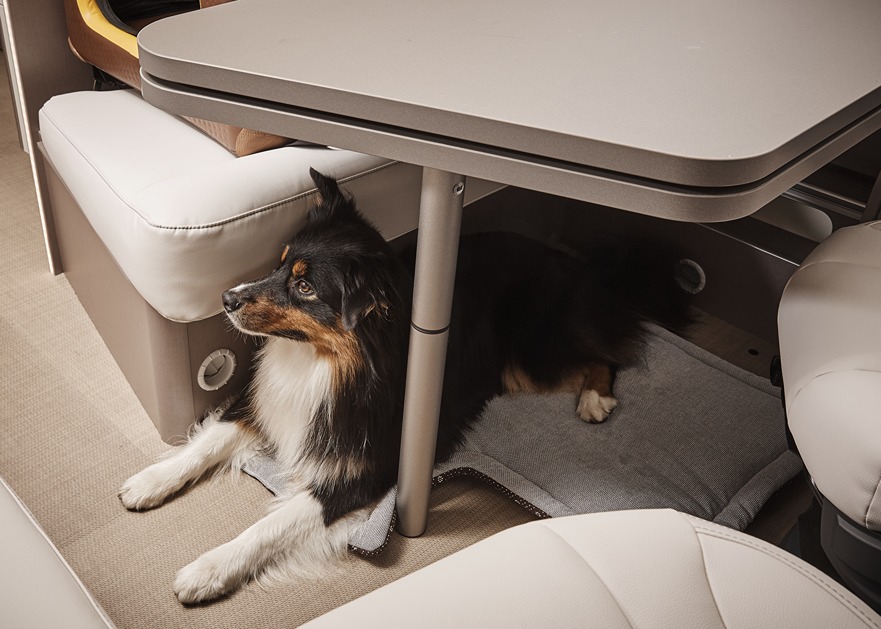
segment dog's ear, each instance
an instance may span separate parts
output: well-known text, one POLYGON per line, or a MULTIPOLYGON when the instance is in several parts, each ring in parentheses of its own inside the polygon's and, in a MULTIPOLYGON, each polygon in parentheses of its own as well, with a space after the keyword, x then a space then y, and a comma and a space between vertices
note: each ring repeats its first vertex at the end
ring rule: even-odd
POLYGON ((351 331, 369 314, 377 308, 388 309, 388 301, 382 289, 375 285, 375 282, 368 282, 368 277, 372 276, 376 279, 384 274, 377 268, 368 269, 363 266, 357 266, 349 269, 344 282, 341 299, 341 319, 344 330, 351 331))
POLYGON ((336 180, 319 172, 314 168, 309 168, 309 173, 315 184, 321 198, 321 203, 332 204, 335 199, 342 196, 342 194, 336 180))
POLYGON ((341 314, 342 325, 345 331, 351 331, 360 323, 362 319, 376 307, 376 300, 370 292, 362 288, 351 292, 344 292, 342 297, 341 314))
POLYGON ((311 167, 309 173, 316 185, 319 196, 319 202, 309 213, 308 218, 309 222, 331 218, 340 218, 344 216, 351 215, 355 212, 355 205, 351 197, 343 193, 339 187, 336 180, 321 173, 311 167))

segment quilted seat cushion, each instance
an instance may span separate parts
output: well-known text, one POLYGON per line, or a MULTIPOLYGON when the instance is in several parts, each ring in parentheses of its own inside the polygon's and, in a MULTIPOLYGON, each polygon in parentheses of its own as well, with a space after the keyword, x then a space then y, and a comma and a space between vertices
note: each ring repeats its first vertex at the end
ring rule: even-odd
POLYGON ((426 629, 448 627, 592 627, 605 629, 702 628, 734 629, 827 627, 835 629, 881 627, 881 619, 861 601, 829 577, 783 550, 739 532, 670 510, 634 510, 591 514, 531 522, 502 532, 334 610, 303 626, 313 629, 339 627, 422 627, 426 629))
POLYGON ((314 146, 289 146, 238 158, 188 124, 146 103, 134 90, 104 92, 77 92, 54 97, 40 111, 40 128, 45 154, 128 280, 159 313, 172 321, 189 322, 203 319, 221 312, 220 293, 240 282, 258 276, 275 266, 283 243, 302 225, 316 191, 307 170, 311 167, 340 179, 342 186, 354 194, 363 210, 389 239, 416 227, 422 169, 372 156, 314 146))

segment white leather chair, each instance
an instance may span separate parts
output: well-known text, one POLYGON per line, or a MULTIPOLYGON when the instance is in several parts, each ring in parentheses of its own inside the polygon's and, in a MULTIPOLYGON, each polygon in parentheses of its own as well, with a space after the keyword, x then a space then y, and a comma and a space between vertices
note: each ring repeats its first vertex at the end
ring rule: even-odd
POLYGON ((101 607, 92 597, 28 511, 5 481, 0 477, 0 520, 3 530, 0 540, 0 626, 21 629, 30 627, 37 628, 93 629, 115 627, 101 607))
POLYGON ((781 549, 734 530, 670 510, 612 512, 536 521, 498 534, 341 607, 305 625, 311 629, 353 627, 488 628, 553 627, 725 629, 843 629, 881 626, 881 618, 859 599, 824 574, 781 549))
POLYGON ((778 314, 781 361, 788 424, 796 445, 814 485, 822 507, 821 543, 831 562, 846 583, 875 609, 881 611, 881 333, 881 222, 872 222, 841 229, 822 242, 807 258, 791 278, 783 294, 778 314))

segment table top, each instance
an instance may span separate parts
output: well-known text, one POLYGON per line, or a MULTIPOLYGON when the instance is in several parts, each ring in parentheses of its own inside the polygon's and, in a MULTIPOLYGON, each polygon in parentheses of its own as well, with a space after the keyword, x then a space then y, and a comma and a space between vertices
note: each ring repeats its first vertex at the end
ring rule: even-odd
MULTIPOLYGON (((205 88, 201 95, 284 109, 299 115, 332 116, 336 123, 458 148, 467 175, 469 155, 477 153, 622 181, 630 186, 669 189, 677 193, 737 195, 765 184, 839 135, 879 113, 881 101, 881 4, 868 0, 682 0, 648 3, 637 0, 548 0, 541 2, 482 0, 366 0, 358 3, 335 0, 241 0, 166 19, 144 28, 139 35, 141 63, 147 82, 171 91, 205 88)), ((810 167, 818 166, 880 126, 875 119, 810 167)), ((300 137, 330 144, 324 137, 300 137)))

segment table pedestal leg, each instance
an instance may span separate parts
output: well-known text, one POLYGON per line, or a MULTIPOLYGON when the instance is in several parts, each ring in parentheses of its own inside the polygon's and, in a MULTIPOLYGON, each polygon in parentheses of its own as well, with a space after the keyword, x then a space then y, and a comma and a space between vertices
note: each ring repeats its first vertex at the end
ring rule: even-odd
POLYGON ((397 498, 398 530, 402 535, 413 537, 421 535, 426 527, 440 407, 464 193, 464 177, 425 167, 423 175, 415 272, 412 319, 407 374, 397 498))

